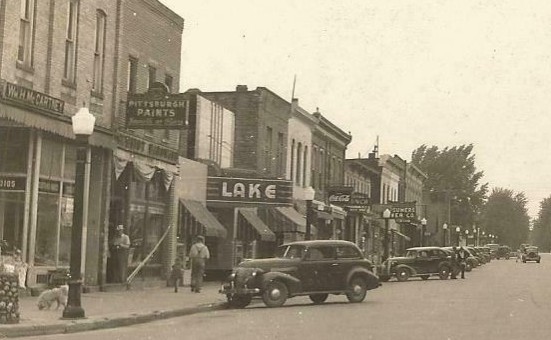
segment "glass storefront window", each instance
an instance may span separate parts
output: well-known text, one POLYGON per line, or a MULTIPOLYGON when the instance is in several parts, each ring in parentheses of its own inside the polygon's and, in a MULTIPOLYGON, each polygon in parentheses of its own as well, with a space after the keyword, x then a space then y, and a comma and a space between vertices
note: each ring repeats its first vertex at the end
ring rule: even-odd
POLYGON ((28 131, 17 128, 0 128, 0 173, 26 173, 27 154, 28 146, 28 131))
POLYGON ((56 262, 57 241, 58 219, 57 213, 58 211, 58 196, 54 194, 45 194, 39 193, 38 206, 38 219, 36 235, 35 256, 35 265, 40 266, 55 266, 56 262))
POLYGON ((22 237, 24 213, 24 206, 25 198, 23 192, 4 192, 0 191, 0 239, 5 240, 8 244, 8 251, 12 251, 14 247, 21 249, 22 243, 22 237))

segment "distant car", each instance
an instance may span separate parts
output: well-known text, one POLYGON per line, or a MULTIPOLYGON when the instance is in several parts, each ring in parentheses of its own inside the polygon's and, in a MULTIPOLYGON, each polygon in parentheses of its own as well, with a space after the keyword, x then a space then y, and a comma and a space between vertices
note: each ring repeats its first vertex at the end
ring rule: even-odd
POLYGON ((525 263, 529 261, 534 261, 540 264, 541 258, 540 254, 539 256, 538 248, 534 246, 529 246, 527 247, 526 247, 524 252, 522 255, 522 262, 525 263))
POLYGON ((373 266, 369 260, 365 259, 362 253, 355 244, 347 241, 329 240, 318 240, 314 241, 302 241, 286 244, 279 247, 276 258, 247 260, 239 264, 223 284, 220 293, 225 294, 228 300, 229 305, 235 308, 244 308, 249 304, 254 296, 260 296, 267 307, 277 307, 283 305, 289 297, 308 295, 315 304, 323 303, 327 298, 329 294, 345 294, 349 302, 357 303, 363 301, 368 290, 374 289, 380 286, 378 277, 372 272, 373 266))
POLYGON ((405 256, 401 257, 392 257, 383 262, 378 271, 380 280, 384 282, 395 276, 398 281, 405 281, 412 277, 419 277, 426 281, 430 276, 435 275, 442 279, 447 279, 452 268, 451 259, 451 255, 447 252, 439 247, 414 247, 406 250, 405 256))
POLYGON ((495 244, 491 243, 493 244, 486 244, 485 247, 488 247, 490 250, 491 257, 492 259, 496 258, 497 251, 499 247, 499 244, 495 244))

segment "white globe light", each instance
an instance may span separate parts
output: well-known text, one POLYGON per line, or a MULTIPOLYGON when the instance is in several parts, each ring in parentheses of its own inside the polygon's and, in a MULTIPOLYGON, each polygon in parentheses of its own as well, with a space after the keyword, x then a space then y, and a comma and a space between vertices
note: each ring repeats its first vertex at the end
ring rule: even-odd
POLYGON ((72 116, 72 123, 73 133, 76 135, 81 135, 90 136, 93 132, 96 118, 89 111, 87 107, 81 107, 76 114, 72 116))

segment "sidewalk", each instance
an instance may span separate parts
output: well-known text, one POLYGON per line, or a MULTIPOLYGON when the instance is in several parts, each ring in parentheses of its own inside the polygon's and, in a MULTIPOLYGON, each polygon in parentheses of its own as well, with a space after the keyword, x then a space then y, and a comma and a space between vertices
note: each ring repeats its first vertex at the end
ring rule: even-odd
POLYGON ((8 325, 0 324, 0 338, 5 337, 38 336, 37 335, 68 333, 125 326, 173 317, 215 310, 225 308, 225 297, 217 292, 220 287, 219 282, 206 282, 201 293, 191 293, 189 286, 179 287, 179 293, 174 293, 174 287, 165 287, 137 288, 125 291, 115 292, 98 292, 82 294, 81 304, 85 311, 86 318, 75 320, 62 320, 62 307, 55 311, 55 304, 51 310, 39 311, 36 305, 37 297, 20 297, 20 303, 21 319, 19 324, 8 325))

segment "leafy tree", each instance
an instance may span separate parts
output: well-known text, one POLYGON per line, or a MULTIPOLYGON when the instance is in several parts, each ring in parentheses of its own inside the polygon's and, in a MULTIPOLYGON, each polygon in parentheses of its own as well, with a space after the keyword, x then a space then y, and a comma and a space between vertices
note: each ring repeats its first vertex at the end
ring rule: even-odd
POLYGON ((450 221, 457 225, 470 226, 474 224, 481 209, 484 204, 488 188, 488 183, 480 184, 484 171, 477 171, 475 164, 475 156, 472 152, 473 144, 441 148, 434 146, 422 145, 412 152, 412 162, 426 173, 428 177, 423 187, 431 193, 430 198, 432 202, 439 202, 449 206, 450 221))
POLYGON ((551 250, 551 196, 544 199, 540 202, 540 209, 538 213, 538 216, 534 224, 533 237, 535 245, 547 251, 551 250))
POLYGON ((483 209, 480 223, 487 232, 499 236, 498 243, 505 244, 516 248, 522 243, 527 242, 530 219, 528 215, 526 206, 528 201, 524 193, 515 193, 513 190, 501 188, 494 188, 491 193, 483 209))

